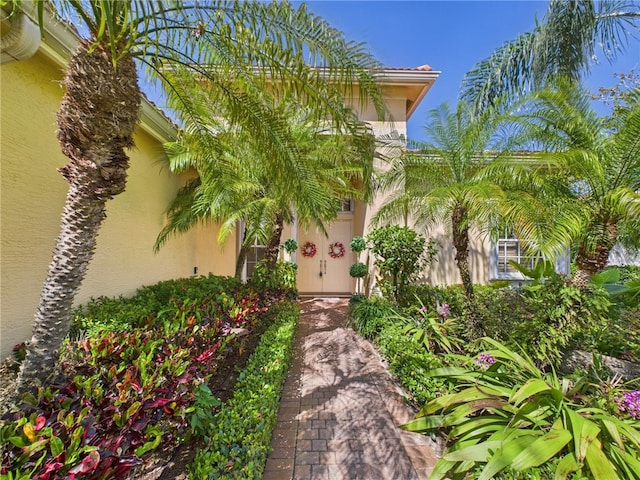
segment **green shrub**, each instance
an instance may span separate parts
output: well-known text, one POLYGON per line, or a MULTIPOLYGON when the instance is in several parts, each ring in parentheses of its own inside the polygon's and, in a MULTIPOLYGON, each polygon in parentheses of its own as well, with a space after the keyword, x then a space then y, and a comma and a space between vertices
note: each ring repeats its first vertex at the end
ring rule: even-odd
POLYGON ((481 315, 486 335, 504 342, 511 346, 521 346, 541 366, 551 364, 557 368, 567 348, 584 348, 584 338, 597 334, 606 326, 611 303, 606 292, 597 288, 582 289, 568 284, 564 277, 558 276, 538 284, 525 286, 519 289, 477 289, 475 301, 476 311, 481 315))
POLYGON ((291 254, 297 250, 298 246, 298 244, 296 240, 292 238, 290 238, 285 241, 283 245, 286 252, 290 254, 291 254))
POLYGON ((190 477, 198 480, 207 479, 261 479, 269 450, 272 431, 276 424, 280 396, 290 363, 292 351, 292 343, 299 312, 297 305, 285 304, 280 312, 276 321, 263 335, 260 343, 251 356, 244 371, 240 375, 236 384, 233 398, 211 419, 208 440, 205 448, 199 452, 190 468, 190 477))
POLYGON ((351 305, 350 315, 353 320, 353 327, 360 335, 368 339, 373 339, 382 328, 390 323, 389 317, 397 314, 392 303, 383 297, 372 297, 351 305))
POLYGON ((269 265, 267 261, 262 260, 256 264, 250 284, 258 290, 266 290, 285 291, 290 299, 295 299, 297 295, 297 286, 296 282, 298 265, 294 262, 290 261, 280 261, 276 262, 275 267, 269 265))
POLYGON ((78 307, 72 312, 73 320, 69 336, 72 340, 83 336, 96 336, 103 332, 122 332, 143 324, 145 319, 163 309, 172 302, 209 297, 213 297, 225 291, 230 292, 241 287, 240 280, 233 277, 226 277, 210 275, 163 281, 156 284, 142 287, 129 299, 122 296, 112 298, 104 296, 93 298, 85 304, 78 307))
POLYGON ((354 236, 350 243, 350 250, 356 253, 359 253, 365 250, 366 246, 366 242, 364 238, 360 236, 354 236))
POLYGON ((367 239, 381 277, 380 286, 383 293, 396 301, 403 298, 406 287, 415 281, 418 277, 433 260, 437 253, 436 242, 431 240, 427 242, 425 238, 409 228, 394 225, 377 228, 368 234, 367 239))
POLYGON ((366 265, 364 263, 360 262, 356 262, 350 266, 350 270, 349 272, 351 277, 356 278, 361 278, 367 275, 368 273, 368 269, 366 265))
MULTIPOLYGON (((260 295, 243 286, 229 293, 221 292, 214 296, 204 295, 198 298, 170 299, 169 303, 140 321, 140 325, 119 332, 107 331, 75 341, 67 341, 60 357, 61 372, 55 382, 34 394, 23 395, 20 410, 7 412, 0 420, 0 470, 11 478, 70 478, 81 474, 82 478, 124 478, 133 467, 144 462, 159 446, 172 447, 182 442, 193 433, 203 435, 216 401, 204 386, 214 376, 230 351, 241 348, 242 343, 233 333, 234 328, 254 329, 268 317, 271 307, 282 302, 283 295, 260 295)), ((89 310, 98 317, 110 318, 117 307, 117 299, 92 304, 89 310)), ((201 290, 185 286, 184 293, 201 290)))
POLYGON ((385 326, 374 340, 380 352, 388 362, 389 371, 398 378, 404 389, 411 394, 413 402, 420 405, 448 391, 447 383, 441 379, 427 377, 428 371, 444 366, 441 358, 425 349, 423 345, 404 332, 403 324, 396 323, 385 326))

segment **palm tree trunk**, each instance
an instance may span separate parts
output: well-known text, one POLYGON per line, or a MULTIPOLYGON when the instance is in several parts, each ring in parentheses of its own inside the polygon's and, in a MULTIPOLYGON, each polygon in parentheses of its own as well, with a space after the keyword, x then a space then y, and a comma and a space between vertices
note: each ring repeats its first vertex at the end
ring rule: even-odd
POLYGON ((456 252, 455 260, 460 273, 466 297, 465 308, 465 312, 467 327, 467 335, 470 340, 480 338, 484 333, 482 318, 475 305, 474 292, 468 260, 469 252, 469 229, 466 223, 466 209, 462 206, 458 205, 453 210, 451 220, 452 218, 453 241, 456 252))
POLYGON ((273 232, 268 243, 265 248, 264 257, 268 266, 275 266, 279 255, 281 239, 284 223, 284 218, 282 210, 277 210, 276 215, 273 232))
POLYGON ((246 227, 244 230, 242 242, 239 250, 235 268, 235 277, 239 279, 241 278, 247 254, 248 248, 246 245, 247 233, 246 227))
POLYGON ((137 121, 141 96, 137 81, 137 72, 132 57, 126 56, 119 60, 114 69, 110 50, 101 45, 94 46, 92 40, 81 43, 70 59, 65 79, 66 92, 57 116, 58 138, 63 152, 71 161, 59 171, 70 185, 61 219, 61 227, 35 316, 34 330, 18 379, 18 392, 25 392, 51 379, 58 361, 59 352, 71 324, 70 311, 95 249, 99 229, 106 216, 105 209, 107 200, 124 191, 129 160, 124 149, 133 146, 133 132, 137 121))
POLYGON ((583 288, 589 283, 591 276, 600 272, 606 268, 610 252, 617 242, 618 234, 618 224, 607 221, 603 221, 601 225, 591 230, 599 232, 595 249, 589 249, 584 243, 580 245, 576 257, 575 262, 577 266, 577 270, 571 279, 571 283, 579 287, 583 288))
POLYGON ((474 296, 473 284, 471 278, 468 259, 469 253, 469 229, 466 224, 466 208, 457 205, 452 213, 452 218, 453 241, 456 252, 455 260, 461 277, 464 290, 468 299, 472 299, 474 296))

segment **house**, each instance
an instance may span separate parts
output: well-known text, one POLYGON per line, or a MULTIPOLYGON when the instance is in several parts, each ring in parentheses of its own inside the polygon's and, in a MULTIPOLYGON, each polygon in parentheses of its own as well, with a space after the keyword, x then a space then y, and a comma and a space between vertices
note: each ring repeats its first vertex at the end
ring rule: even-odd
MULTIPOLYGON (((33 19, 23 16, 1 19, 2 63, 1 67, 0 170, 0 357, 10 355, 13 346, 31 337, 34 314, 59 230, 59 223, 68 185, 56 170, 68 163, 56 140, 56 115, 63 93, 63 68, 78 39, 62 23, 46 18, 41 42, 39 29, 33 19)), ((76 299, 77 305, 99 296, 132 295, 137 288, 163 280, 199 274, 233 275, 240 236, 231 237, 225 245, 216 246, 216 226, 201 226, 183 235, 172 237, 157 255, 153 251, 153 244, 165 221, 164 211, 186 179, 162 169, 163 143, 174 139, 176 133, 171 122, 149 102, 144 100, 141 109, 141 121, 135 133, 136 148, 130 151, 131 163, 126 191, 107 203, 107 215, 98 237, 96 251, 76 299)), ((315 231, 307 232, 290 225, 283 238, 296 237, 300 245, 310 240, 318 246, 315 257, 304 257, 298 252, 300 291, 308 293, 347 294, 353 291, 354 283, 347 273, 354 258, 348 246, 352 236, 365 234, 372 208, 346 200, 326 239, 315 231), (328 246, 338 241, 347 248, 343 256, 329 256, 328 246)), ((360 118, 370 122, 375 133, 380 136, 393 130, 406 134, 406 122, 440 74, 425 66, 411 69, 389 68, 379 73, 387 107, 394 122, 379 122, 372 107, 357 108, 360 118)))

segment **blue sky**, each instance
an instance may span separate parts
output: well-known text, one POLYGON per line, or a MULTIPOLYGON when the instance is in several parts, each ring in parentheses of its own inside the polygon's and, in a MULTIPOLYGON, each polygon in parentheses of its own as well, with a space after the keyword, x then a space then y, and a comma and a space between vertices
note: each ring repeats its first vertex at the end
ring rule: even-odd
MULTIPOLYGON (((348 39, 366 43, 371 53, 387 67, 416 67, 427 63, 435 70, 442 72, 435 84, 411 118, 408 125, 409 138, 421 139, 427 111, 445 101, 456 104, 460 83, 464 75, 476 62, 489 56, 496 47, 520 34, 533 28, 537 14, 540 20, 543 16, 548 2, 515 0, 507 1, 435 1, 363 0, 359 1, 335 0, 315 0, 306 2, 309 9, 326 20, 334 27, 344 32, 348 39)), ((628 72, 633 68, 640 72, 640 42, 637 37, 630 44, 624 57, 620 57, 615 64, 611 66, 603 57, 599 65, 595 65, 585 83, 590 90, 596 91, 599 86, 615 86, 614 72, 628 72)))

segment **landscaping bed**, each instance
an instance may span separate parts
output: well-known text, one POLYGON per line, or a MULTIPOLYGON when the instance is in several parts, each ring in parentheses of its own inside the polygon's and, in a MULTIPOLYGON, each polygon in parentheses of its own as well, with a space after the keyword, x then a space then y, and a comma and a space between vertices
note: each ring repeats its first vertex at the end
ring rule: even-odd
POLYGON ((156 462, 155 457, 178 452, 188 459, 178 447, 182 445, 206 445, 213 415, 225 409, 224 402, 231 398, 238 366, 257 342, 260 334, 274 324, 289 303, 284 292, 273 291, 258 293, 232 279, 211 277, 165 282, 141 289, 133 299, 97 299, 76 312, 75 328, 61 355, 61 370, 54 384, 23 397, 17 408, 3 415, 0 431, 2 478, 30 478, 44 480, 58 478, 122 478, 146 474, 141 466, 156 462))
POLYGON ((351 313, 356 330, 375 344, 419 411, 414 420, 403 426, 407 430, 424 433, 440 440, 445 448, 430 479, 467 479, 471 478, 511 480, 518 479, 640 479, 640 378, 626 380, 609 369, 606 355, 616 355, 638 365, 640 324, 637 295, 616 296, 595 285, 578 289, 559 276, 517 289, 477 286, 473 304, 468 303, 460 286, 444 287, 417 286, 410 289, 402 304, 384 297, 353 298, 351 313), (562 360, 578 346, 590 352, 590 365, 569 371, 561 371, 562 360), (482 323, 486 336, 475 339, 468 337, 466 316, 471 308, 482 323))

